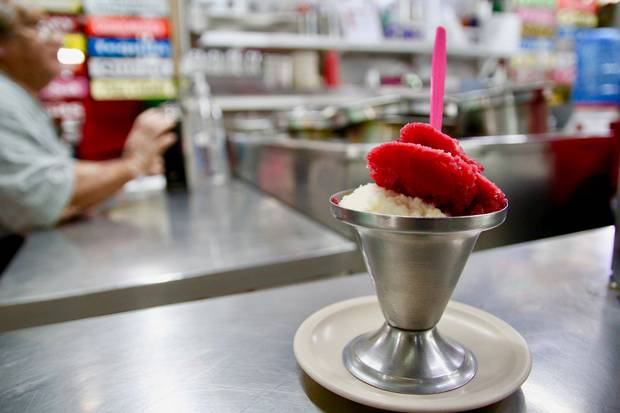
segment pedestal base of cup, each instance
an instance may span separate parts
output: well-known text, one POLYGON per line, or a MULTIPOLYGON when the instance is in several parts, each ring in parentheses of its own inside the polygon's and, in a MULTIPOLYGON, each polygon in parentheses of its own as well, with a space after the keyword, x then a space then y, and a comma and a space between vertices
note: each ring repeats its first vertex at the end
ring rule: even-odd
POLYGON ((431 394, 449 391, 462 386, 471 380, 476 372, 475 356, 461 345, 451 340, 444 339, 435 328, 423 331, 415 331, 401 330, 386 323, 377 331, 361 335, 349 342, 343 351, 343 362, 348 371, 357 378, 375 387, 392 392, 411 394, 431 394))

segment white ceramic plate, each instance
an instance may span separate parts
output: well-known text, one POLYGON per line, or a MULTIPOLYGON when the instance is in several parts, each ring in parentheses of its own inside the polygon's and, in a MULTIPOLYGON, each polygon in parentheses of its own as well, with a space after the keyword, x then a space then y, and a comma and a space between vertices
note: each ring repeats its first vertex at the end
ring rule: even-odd
POLYGON ((367 296, 348 300, 325 307, 307 318, 298 329, 294 341, 294 352, 300 366, 311 378, 330 391, 349 399, 373 407, 403 412, 422 411, 428 412, 447 411, 460 411, 478 408, 502 400, 517 390, 529 375, 531 368, 531 356, 524 338, 508 324, 486 312, 464 304, 450 301, 438 327, 443 336, 457 340, 474 353, 478 364, 476 376, 463 387, 447 392, 430 395, 411 395, 390 392, 373 387, 353 377, 345 368, 342 362, 342 350, 349 341, 360 334, 377 329, 384 321, 375 296, 367 296))

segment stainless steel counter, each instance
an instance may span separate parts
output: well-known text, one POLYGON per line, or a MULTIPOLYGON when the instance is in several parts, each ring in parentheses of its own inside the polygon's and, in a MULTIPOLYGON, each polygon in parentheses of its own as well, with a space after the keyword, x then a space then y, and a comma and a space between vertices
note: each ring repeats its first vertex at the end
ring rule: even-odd
POLYGON ((150 192, 123 197, 94 217, 52 230, 32 234, 11 264, 0 277, 0 330, 72 319, 188 300, 209 297, 294 282, 305 279, 342 272, 353 268, 358 256, 354 243, 325 228, 248 185, 233 181, 229 184, 207 186, 188 196, 183 193, 150 192))
MULTIPOLYGON (((301 372, 294 359, 292 342, 295 331, 305 318, 322 307, 340 300, 372 293, 372 286, 366 274, 312 282, 260 291, 22 330, 0 333, 0 409, 3 413, 108 412, 331 412, 336 413, 377 411, 350 402, 323 389, 301 372)), ((620 412, 620 305, 615 294, 607 289, 613 234, 613 227, 578 234, 474 253, 455 292, 455 299, 481 308, 505 320, 524 335, 533 354, 533 371, 523 387, 504 401, 478 412, 583 413, 620 412)))

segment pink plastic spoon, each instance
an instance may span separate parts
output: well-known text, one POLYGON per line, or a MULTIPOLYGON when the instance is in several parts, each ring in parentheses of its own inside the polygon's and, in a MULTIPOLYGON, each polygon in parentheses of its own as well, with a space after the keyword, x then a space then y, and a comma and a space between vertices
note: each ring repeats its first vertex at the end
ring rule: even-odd
POLYGON ((431 100, 430 123, 437 130, 441 131, 442 126, 444 90, 446 67, 446 32, 444 26, 437 26, 432 61, 431 94, 431 100))

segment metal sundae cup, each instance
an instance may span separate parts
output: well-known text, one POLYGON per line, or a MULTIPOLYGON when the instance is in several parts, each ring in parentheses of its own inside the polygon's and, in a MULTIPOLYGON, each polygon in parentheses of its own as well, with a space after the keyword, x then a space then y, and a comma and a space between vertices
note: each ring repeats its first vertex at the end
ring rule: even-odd
POLYGON ((348 371, 359 379, 375 387, 389 391, 412 394, 433 394, 452 390, 462 386, 472 379, 476 372, 476 361, 474 355, 459 343, 442 336, 436 327, 446 307, 463 269, 481 232, 499 226, 506 218, 507 206, 496 212, 480 215, 437 218, 423 218, 385 215, 340 208, 339 201, 352 190, 334 194, 331 199, 331 211, 336 218, 354 227, 368 271, 374 283, 379 303, 386 321, 379 330, 358 336, 348 343, 343 352, 343 362, 348 371))

